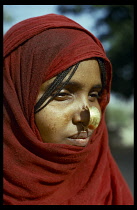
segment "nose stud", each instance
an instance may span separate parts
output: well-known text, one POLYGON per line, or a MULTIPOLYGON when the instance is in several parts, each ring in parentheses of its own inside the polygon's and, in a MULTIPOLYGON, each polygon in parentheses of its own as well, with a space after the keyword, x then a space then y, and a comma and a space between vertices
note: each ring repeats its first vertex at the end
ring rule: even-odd
POLYGON ((94 106, 90 107, 92 108, 89 108, 90 115, 90 119, 88 127, 89 129, 93 129, 93 130, 97 128, 100 122, 101 116, 101 115, 98 109, 94 106))

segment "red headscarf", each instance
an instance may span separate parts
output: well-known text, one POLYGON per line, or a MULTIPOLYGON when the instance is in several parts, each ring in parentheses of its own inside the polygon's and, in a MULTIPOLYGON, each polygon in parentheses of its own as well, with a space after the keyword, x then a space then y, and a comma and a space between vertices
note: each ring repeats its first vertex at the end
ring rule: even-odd
POLYGON ((108 145, 108 137, 106 125, 104 119, 105 107, 109 101, 111 78, 111 65, 106 56, 100 41, 88 31, 72 20, 61 15, 50 14, 29 19, 21 22, 13 26, 4 36, 4 205, 133 205, 133 198, 116 164, 111 155, 108 145), (85 147, 81 147, 61 144, 43 143, 34 121, 34 107, 39 89, 42 83, 80 61, 94 57, 101 57, 104 59, 107 73, 107 85, 100 103, 102 111, 102 117, 100 125, 92 135, 90 143, 85 147))

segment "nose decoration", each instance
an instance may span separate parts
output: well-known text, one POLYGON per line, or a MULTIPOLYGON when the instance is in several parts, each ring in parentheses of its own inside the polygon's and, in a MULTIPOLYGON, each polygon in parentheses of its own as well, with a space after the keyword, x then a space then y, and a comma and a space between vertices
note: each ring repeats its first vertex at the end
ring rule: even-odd
POLYGON ((94 106, 90 107, 92 108, 89 108, 90 115, 90 119, 88 127, 90 129, 96 129, 98 126, 100 122, 101 116, 101 115, 98 109, 94 106))

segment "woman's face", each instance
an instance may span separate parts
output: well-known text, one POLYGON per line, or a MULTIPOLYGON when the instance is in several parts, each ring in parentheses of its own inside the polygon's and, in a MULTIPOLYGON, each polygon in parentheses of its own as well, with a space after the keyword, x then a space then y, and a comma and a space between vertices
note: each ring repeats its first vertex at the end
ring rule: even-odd
MULTIPOLYGON (((100 112, 100 107, 98 101, 98 96, 101 90, 102 86, 100 71, 98 63, 95 59, 90 59, 92 60, 87 60, 80 63, 77 70, 67 85, 60 91, 59 95, 50 102, 47 106, 37 113, 35 115, 35 122, 37 127, 44 142, 49 143, 53 143, 66 144, 78 146, 85 146, 87 145, 92 134, 93 130, 88 129, 89 117, 89 113, 88 108, 92 106, 97 107, 100 112)), ((55 77, 54 77, 41 85, 37 100, 37 102, 44 93, 48 86, 52 83, 55 77)), ((69 75, 64 79, 66 80, 69 75)))

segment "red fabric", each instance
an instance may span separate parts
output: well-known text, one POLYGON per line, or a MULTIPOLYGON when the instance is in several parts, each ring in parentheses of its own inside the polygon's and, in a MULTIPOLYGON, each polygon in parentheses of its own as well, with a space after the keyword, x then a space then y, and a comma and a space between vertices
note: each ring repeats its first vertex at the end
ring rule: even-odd
POLYGON ((106 125, 104 120, 105 108, 109 101, 111 78, 111 65, 106 56, 100 41, 89 32, 75 22, 61 15, 50 14, 44 16, 32 18, 21 22, 12 27, 4 36, 4 205, 133 205, 133 198, 110 152, 108 144, 108 137, 106 125), (107 71, 107 85, 100 103, 102 111, 102 117, 100 125, 93 134, 90 142, 87 147, 81 147, 59 144, 43 143, 34 121, 34 106, 40 85, 45 81, 78 62, 93 57, 100 57, 104 58, 107 71))

